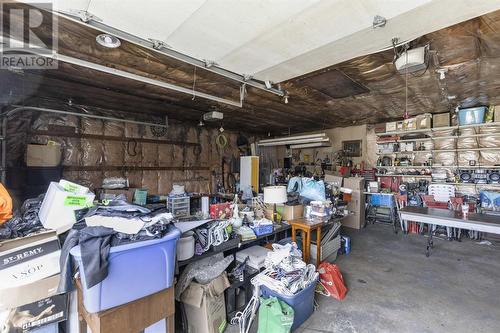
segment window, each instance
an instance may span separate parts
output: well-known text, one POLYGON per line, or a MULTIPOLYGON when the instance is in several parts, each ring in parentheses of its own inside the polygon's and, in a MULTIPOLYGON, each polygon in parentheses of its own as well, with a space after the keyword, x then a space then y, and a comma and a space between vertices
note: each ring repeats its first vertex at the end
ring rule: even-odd
POLYGON ((349 141, 342 141, 342 149, 345 155, 345 156, 352 157, 361 157, 362 153, 362 147, 361 149, 362 141, 363 140, 353 140, 349 141))

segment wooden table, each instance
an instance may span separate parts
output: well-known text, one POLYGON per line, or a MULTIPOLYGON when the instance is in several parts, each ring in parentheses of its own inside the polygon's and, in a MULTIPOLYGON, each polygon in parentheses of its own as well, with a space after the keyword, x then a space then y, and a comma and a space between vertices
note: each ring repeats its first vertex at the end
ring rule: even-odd
MULTIPOLYGON (((463 217, 462 212, 444 209, 407 206, 400 210, 401 218, 407 220, 435 225, 478 231, 496 234, 500 234, 500 219, 498 216, 476 213, 469 213, 466 219, 463 217)), ((432 228, 429 226, 429 234, 427 246, 426 256, 430 255, 431 248, 433 248, 432 232, 432 228)))
MULTIPOLYGON (((87 324, 91 329, 93 333, 137 333, 141 332, 146 328, 161 320, 166 319, 167 323, 166 328, 166 333, 175 333, 175 320, 174 287, 169 288, 129 303, 96 313, 88 313, 83 304, 83 299, 80 281, 77 279, 78 316, 79 320, 79 331, 82 333, 87 333, 87 324)), ((123 292, 128 292, 124 289, 123 292)))
POLYGON ((288 221, 292 228, 292 241, 296 243, 296 231, 300 229, 302 238, 303 260, 307 263, 309 263, 310 259, 311 233, 315 231, 316 233, 317 244, 316 261, 317 266, 321 261, 321 228, 326 225, 331 224, 335 222, 343 219, 343 217, 335 217, 325 222, 319 222, 309 221, 304 218, 292 220, 288 221))

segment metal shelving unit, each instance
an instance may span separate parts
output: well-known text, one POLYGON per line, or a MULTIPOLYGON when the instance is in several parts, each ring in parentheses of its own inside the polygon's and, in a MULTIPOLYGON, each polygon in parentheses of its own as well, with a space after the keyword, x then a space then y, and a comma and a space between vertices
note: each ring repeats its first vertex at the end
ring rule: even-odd
POLYGON ((500 122, 491 122, 487 123, 468 125, 458 125, 446 127, 442 127, 426 129, 421 129, 406 131, 399 131, 379 133, 376 133, 376 136, 387 136, 405 134, 422 134, 433 133, 442 131, 459 129, 476 128, 486 127, 493 126, 500 126, 500 122))

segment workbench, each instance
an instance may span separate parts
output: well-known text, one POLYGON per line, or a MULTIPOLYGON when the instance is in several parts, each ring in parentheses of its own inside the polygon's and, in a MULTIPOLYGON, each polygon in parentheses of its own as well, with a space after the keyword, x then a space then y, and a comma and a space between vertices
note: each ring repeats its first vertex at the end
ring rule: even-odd
MULTIPOLYGON (((476 213, 469 213, 467 217, 463 217, 462 212, 444 209, 408 206, 400 210, 401 218, 404 220, 412 221, 455 228, 491 233, 500 235, 500 220, 498 216, 476 213)), ((429 226, 429 234, 426 252, 426 256, 428 257, 433 247, 432 232, 432 228, 429 226)))

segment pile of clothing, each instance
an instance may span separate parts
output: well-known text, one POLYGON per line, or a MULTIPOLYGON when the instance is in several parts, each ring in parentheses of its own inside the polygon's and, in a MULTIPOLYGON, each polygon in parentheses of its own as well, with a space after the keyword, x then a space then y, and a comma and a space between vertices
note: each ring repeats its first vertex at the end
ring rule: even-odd
POLYGON ((84 274, 88 289, 106 279, 108 272, 108 256, 111 247, 128 243, 161 238, 175 228, 171 223, 174 217, 164 209, 153 210, 128 203, 122 195, 117 198, 105 204, 100 204, 77 212, 77 222, 68 233, 62 248, 60 261, 61 271, 61 279, 58 292, 64 292, 70 291, 74 288, 72 278, 76 270, 71 260, 70 251, 74 246, 79 245, 81 250, 83 264, 85 268, 84 274))
POLYGON ((253 285, 263 285, 284 295, 291 296, 306 288, 312 283, 316 283, 318 278, 318 274, 314 265, 305 263, 302 259, 302 254, 295 242, 283 245, 277 244, 273 244, 273 250, 267 254, 264 264, 266 268, 252 280, 253 285))
POLYGON ((44 228, 39 219, 38 215, 44 196, 43 194, 36 198, 28 199, 24 202, 20 209, 15 211, 12 217, 4 223, 0 225, 0 240, 20 237, 24 237, 28 235, 44 228))

